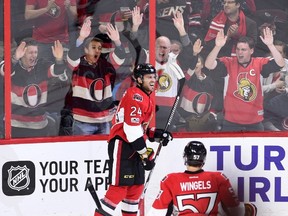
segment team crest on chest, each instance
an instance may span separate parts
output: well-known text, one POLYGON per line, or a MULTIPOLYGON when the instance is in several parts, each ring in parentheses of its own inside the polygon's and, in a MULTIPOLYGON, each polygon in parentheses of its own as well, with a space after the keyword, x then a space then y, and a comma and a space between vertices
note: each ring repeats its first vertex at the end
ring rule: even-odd
POLYGON ((59 17, 59 16, 61 12, 60 7, 58 5, 54 3, 53 5, 47 13, 52 17, 55 18, 59 17))
POLYGON ((247 102, 255 100, 255 99, 257 95, 256 88, 254 84, 247 78, 247 73, 242 73, 238 75, 238 79, 237 90, 233 93, 235 97, 236 97, 242 100, 243 101, 247 102))
POLYGON ((164 73, 160 75, 158 80, 159 86, 158 91, 163 92, 165 92, 169 90, 172 86, 172 80, 170 76, 166 73, 164 73))

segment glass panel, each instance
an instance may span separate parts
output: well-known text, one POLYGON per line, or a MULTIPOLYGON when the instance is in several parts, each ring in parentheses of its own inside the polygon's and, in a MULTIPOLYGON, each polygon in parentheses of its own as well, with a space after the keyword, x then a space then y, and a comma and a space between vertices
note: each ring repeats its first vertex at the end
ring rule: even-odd
MULTIPOLYGON (((12 34, 11 47, 17 61, 12 65, 16 72, 12 77, 12 91, 16 90, 12 99, 12 137, 57 136, 95 134, 109 134, 111 120, 116 108, 114 102, 120 100, 125 90, 134 83, 131 75, 135 64, 148 62, 149 46, 149 10, 147 0, 131 1, 100 0, 70 0, 70 5, 58 0, 50 5, 40 0, 14 0, 11 6, 11 17, 12 34), (88 36, 102 39, 101 58, 106 59, 110 64, 103 69, 96 50, 89 52, 88 36), (87 20, 91 20, 91 32, 79 38, 81 26, 87 20), (25 38, 27 50, 25 55, 14 52, 25 38), (137 12, 132 20, 132 10, 137 4, 144 19, 137 12), (44 8, 43 13, 35 16, 35 10, 44 8), (32 38, 37 44, 27 45, 32 42, 26 38, 32 38), (118 40, 115 25, 118 29, 121 43, 118 40), (116 74, 114 83, 114 75, 103 76, 105 70, 105 74, 116 74), (53 43, 58 40, 62 46, 53 43), (109 38, 107 31, 112 33, 109 38)), ((287 130, 287 109, 280 109, 287 106, 286 100, 287 68, 272 75, 263 81, 260 87, 255 80, 245 76, 236 78, 234 89, 230 90, 232 97, 239 97, 237 103, 229 102, 228 96, 223 100, 226 87, 222 68, 210 71, 203 66, 208 55, 214 46, 215 34, 211 21, 218 22, 217 14, 224 16, 228 9, 238 11, 238 1, 181 1, 156 1, 156 40, 155 53, 159 80, 156 101, 158 111, 156 115, 156 127, 164 128, 179 87, 179 81, 174 72, 184 71, 186 81, 178 107, 169 130, 181 132, 208 131, 218 131, 229 130, 235 126, 235 131, 257 130, 264 129, 268 131, 287 130), (197 38, 201 39, 203 49, 193 50, 192 44, 198 44, 197 38), (233 107, 229 112, 231 105, 235 105, 240 101, 244 103, 234 107, 239 111, 235 112, 233 107), (269 85, 280 87, 269 92, 269 85), (176 11, 183 15, 172 19, 176 11), (262 86, 264 90, 264 98, 261 92, 262 86), (236 123, 231 125, 226 120, 236 123), (225 106, 226 113, 222 114, 225 106), (223 130, 223 121, 226 125, 223 130), (179 64, 180 68, 174 64, 179 64), (247 104, 251 105, 248 109, 247 104)), ((236 42, 240 35, 245 34, 254 38, 256 44, 252 57, 269 55, 268 49, 259 37, 262 24, 274 29, 274 41, 281 41, 285 44, 278 47, 287 51, 287 31, 287 1, 272 5, 268 1, 261 5, 261 0, 247 1, 240 5, 241 12, 236 22, 230 21, 223 23, 225 34, 231 34, 225 45, 219 53, 218 57, 229 56, 236 54, 236 42), (243 17, 248 20, 243 28, 243 17), (235 26, 230 28, 228 33, 228 25, 235 26)), ((0 36, 3 37, 3 9, 1 9, 2 23, 0 36)), ((3 87, 1 83, 1 91, 3 101, 3 87)), ((2 100, 0 108, 4 109, 2 100)))
MULTIPOLYGON (((47 5, 47 1, 24 1, 18 0, 11 5, 12 17, 11 21, 13 38, 12 43, 12 47, 16 47, 12 60, 12 69, 16 72, 11 74, 12 96, 11 100, 12 104, 12 114, 11 118, 12 134, 12 138, 25 137, 35 137, 58 136, 59 127, 60 111, 64 105, 64 99, 70 85, 64 73, 66 68, 65 57, 65 50, 69 41, 68 26, 68 9, 65 8, 63 1, 56 1, 50 5, 47 5), (55 40, 60 40, 62 44, 54 44, 55 40), (39 13, 33 13, 39 9, 44 9, 39 13)), ((76 6, 74 2, 75 10, 76 6)))
MULTIPOLYGON (((181 0, 179 1, 156 1, 156 58, 156 69, 158 70, 159 82, 159 87, 156 94, 156 102, 158 109, 156 116, 156 127, 161 128, 165 128, 166 123, 180 86, 185 83, 179 81, 179 73, 181 80, 185 80, 184 73, 186 73, 186 83, 177 109, 175 113, 169 131, 191 131, 189 127, 189 118, 192 117, 200 116, 207 120, 209 112, 210 105, 212 101, 211 86, 208 85, 203 93, 203 86, 198 86, 197 91, 190 89, 191 85, 187 81, 196 80, 192 75, 198 57, 193 55, 193 48, 190 41, 194 43, 197 38, 202 37, 202 27, 200 24, 200 12, 203 1, 191 1, 181 0)), ((203 59, 197 64, 199 76, 203 76, 201 69, 204 63, 203 59)), ((195 118, 195 122, 198 130, 202 130, 198 124, 205 120, 195 118)))
POLYGON ((112 118, 116 108, 115 101, 119 101, 123 93, 129 86, 134 84, 131 74, 136 63, 145 62, 148 57, 148 50, 149 46, 148 39, 148 17, 142 18, 140 14, 148 11, 146 7, 147 1, 79 0, 62 1, 58 0, 48 5, 46 1, 38 0, 19 1, 11 6, 13 15, 13 45, 18 46, 14 54, 13 66, 12 83, 13 94, 12 101, 12 137, 35 137, 98 134, 109 134, 112 118), (133 24, 132 11, 135 6, 139 6, 139 13, 135 14, 137 23, 133 24), (94 39, 94 37, 100 38, 100 42, 94 39), (91 26, 91 30, 87 28, 86 24, 91 26), (40 9, 41 13, 34 12, 40 9), (59 41, 62 45, 54 42, 59 41), (101 52, 97 49, 102 47, 101 52), (112 23, 111 27, 108 23, 112 23))
MULTIPOLYGON (((3 119, 4 115, 4 84, 3 80, 4 78, 1 74, 0 76, 0 138, 4 138, 4 123, 3 119)), ((4 30, 4 22, 3 5, 3 1, 1 1, 0 4, 0 63, 0 70, 2 70, 1 67, 3 63, 4 55, 4 34, 3 36, 4 30)))
MULTIPOLYGON (((36 57, 33 52, 32 46, 27 46, 24 50, 26 44, 20 42, 26 38, 31 36, 31 32, 32 26, 29 26, 24 17, 25 7, 25 1, 15 0, 11 5, 11 47, 12 65, 11 70, 16 73, 11 73, 11 105, 11 130, 12 138, 25 137, 30 137, 39 136, 36 129, 33 134, 26 128, 32 127, 37 128, 35 119, 40 117, 41 118, 37 110, 38 104, 35 99, 37 97, 37 93, 32 93, 31 89, 40 83, 39 82, 40 72, 36 75, 34 67, 37 68, 36 61, 36 57)), ((38 68, 38 72, 42 69, 38 68)))
POLYGON ((160 1, 156 3, 157 18, 156 25, 157 36, 156 45, 156 66, 159 71, 159 88, 156 94, 156 100, 159 110, 156 114, 156 121, 157 127, 164 128, 180 84, 175 75, 179 71, 179 67, 169 67, 173 62, 177 63, 186 75, 186 81, 180 102, 171 125, 171 131, 254 131, 287 130, 287 109, 282 107, 287 107, 287 88, 284 80, 287 73, 287 68, 280 71, 280 67, 266 61, 266 66, 262 70, 263 60, 259 69, 253 64, 254 60, 249 64, 250 58, 259 57, 263 58, 272 55, 267 45, 265 45, 259 37, 264 27, 268 26, 274 34, 274 43, 280 43, 279 48, 283 54, 283 57, 287 57, 284 52, 287 48, 288 16, 287 12, 288 4, 286 0, 278 3, 267 1, 240 1, 236 0, 190 1, 181 0, 177 1, 160 1), (220 58, 215 68, 216 58, 208 58, 212 63, 208 64, 209 70, 204 67, 204 63, 215 45, 215 39, 219 29, 224 29, 224 33, 228 38, 223 46, 216 54, 220 58), (260 73, 265 71, 268 66, 268 73, 274 72, 266 79, 262 80, 260 73), (252 44, 248 41, 244 41, 238 45, 238 41, 243 35, 253 39, 252 44), (194 45, 194 50, 191 45, 187 45, 187 37, 194 45), (201 39, 203 49, 196 49, 201 39), (246 54, 242 54, 244 48, 240 44, 245 45, 246 54), (261 92, 264 88, 264 96, 261 92), (176 13, 180 14, 174 17, 176 13), (181 50, 180 54, 176 53, 181 50))
MULTIPOLYGON (((144 62, 148 59, 147 52, 149 47, 148 40, 148 22, 147 18, 142 18, 141 13, 147 13, 145 5, 146 1, 127 1, 101 0, 99 1, 91 1, 90 4, 80 1, 80 6, 78 11, 79 23, 80 27, 85 20, 90 19, 92 24, 92 30, 89 36, 94 36, 101 39, 104 43, 102 49, 102 57, 111 63, 111 68, 107 67, 103 70, 104 76, 95 75, 99 72, 97 66, 96 69, 84 67, 85 62, 81 62, 79 66, 80 70, 74 70, 74 81, 75 85, 72 93, 76 95, 80 84, 77 84, 81 78, 88 84, 81 83, 81 88, 88 92, 85 97, 77 97, 73 95, 72 100, 72 106, 74 117, 75 128, 74 135, 93 134, 108 134, 110 130, 111 120, 116 110, 115 103, 118 104, 125 90, 130 86, 135 85, 131 75, 135 64, 144 62), (94 80, 91 86, 88 85, 92 80, 88 82, 87 69, 95 74, 90 79, 94 80), (100 78, 107 80, 108 76, 112 83, 103 83, 100 89, 100 78), (86 5, 87 7, 83 9, 83 5, 86 5), (116 72, 116 76, 111 74, 116 72), (131 13, 135 8, 135 12, 131 13), (117 26, 117 30, 113 29, 117 26), (98 89, 96 85, 99 85, 98 89)), ((90 60, 92 65, 96 60, 97 53, 86 53, 85 58, 90 60)))

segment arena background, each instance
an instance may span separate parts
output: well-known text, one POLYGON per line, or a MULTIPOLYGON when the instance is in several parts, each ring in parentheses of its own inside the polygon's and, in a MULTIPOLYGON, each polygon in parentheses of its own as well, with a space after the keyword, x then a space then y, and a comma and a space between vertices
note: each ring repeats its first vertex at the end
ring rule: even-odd
MULTIPOLYGON (((74 216, 84 216, 93 215, 95 204, 86 186, 91 182, 97 190, 98 196, 102 197, 107 187, 108 170, 107 165, 107 144, 105 140, 99 141, 60 142, 46 143, 0 145, 0 164, 2 175, 0 182, 1 186, 0 199, 0 216, 74 216)), ((190 140, 199 140, 206 144, 208 152, 205 170, 221 171, 230 179, 241 201, 254 203, 258 209, 258 215, 265 216, 287 215, 288 190, 286 186, 288 173, 287 171, 288 163, 286 155, 288 151, 287 143, 288 138, 254 137, 207 138, 195 137, 193 138, 176 138, 166 147, 162 148, 145 197, 145 211, 149 210, 158 192, 160 180, 169 172, 181 172, 185 169, 182 156, 184 147, 190 140)), ((157 143, 149 143, 156 151, 157 143)))
MULTIPOLYGON (((95 204, 86 187, 88 183, 92 183, 96 188, 101 198, 107 187, 106 183, 108 174, 107 163, 107 145, 105 136, 94 137, 47 138, 25 139, 11 139, 11 134, 9 121, 5 121, 6 129, 5 139, 0 140, 0 165, 1 171, 0 186, 0 216, 89 216, 94 214, 95 204)), ((265 216, 288 215, 288 190, 286 185, 287 179, 287 159, 286 154, 288 150, 287 143, 288 143, 287 132, 268 132, 266 133, 255 133, 251 134, 237 133, 226 134, 200 133, 175 134, 175 139, 166 147, 162 149, 145 197, 145 211, 149 210, 158 191, 160 181, 164 175, 170 172, 181 171, 185 170, 182 157, 184 146, 191 140, 200 140, 207 146, 208 154, 205 169, 224 172, 231 181, 239 196, 242 201, 254 203, 258 209, 258 215, 265 216)), ((6 28, 3 32, 5 39, 5 59, 12 59, 9 51, 11 47, 10 40, 11 33, 10 28, 6 28)), ((4 23, 10 26, 10 13, 9 9, 13 1, 4 0, 4 23)), ((9 94, 6 94, 5 118, 10 120, 10 101, 9 94)), ((10 77, 5 76, 5 92, 10 92, 10 77)), ((151 7, 150 12, 151 18, 155 17, 155 8, 151 7)), ((273 1, 279 5, 288 4, 284 1, 273 1)), ((152 148, 157 149, 157 143, 149 143, 152 148)), ((150 30, 155 30, 155 24, 152 20, 150 30)), ((153 37, 150 42, 151 47, 156 46, 153 37)), ((285 40, 288 32, 284 31, 281 35, 285 40)), ((151 51, 150 59, 155 59, 154 53, 151 51)), ((150 0, 151 5, 155 4, 155 0, 150 0)), ((6 70, 12 70, 8 64, 6 70)))

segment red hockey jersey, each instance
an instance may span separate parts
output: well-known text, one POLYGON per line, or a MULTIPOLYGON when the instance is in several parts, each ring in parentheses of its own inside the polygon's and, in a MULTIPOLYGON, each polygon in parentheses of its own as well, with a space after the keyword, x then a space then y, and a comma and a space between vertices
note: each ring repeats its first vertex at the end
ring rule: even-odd
POLYGON ((153 116, 154 104, 152 98, 138 87, 135 86, 130 88, 125 92, 121 101, 117 109, 117 111, 112 121, 113 124, 108 140, 109 141, 117 136, 126 142, 130 143, 143 136, 145 130, 148 126, 153 116))
POLYGON ((220 172, 214 172, 199 170, 201 171, 193 172, 186 171, 182 173, 172 173, 167 175, 161 182, 159 193, 153 204, 152 208, 148 215, 150 216, 155 215, 159 216, 166 215, 166 211, 170 202, 173 201, 174 209, 178 211, 178 215, 205 215, 216 216, 218 212, 218 206, 221 202, 225 207, 237 207, 240 203, 232 187, 228 178, 220 172))
POLYGON ((218 60, 224 63, 227 69, 227 77, 224 88, 224 104, 225 120, 239 124, 253 124, 261 122, 263 119, 264 110, 263 109, 263 98, 262 81, 263 77, 267 75, 267 70, 270 73, 279 71, 281 69, 273 61, 268 58, 252 58, 250 63, 245 67, 239 64, 236 57, 222 57, 218 60))

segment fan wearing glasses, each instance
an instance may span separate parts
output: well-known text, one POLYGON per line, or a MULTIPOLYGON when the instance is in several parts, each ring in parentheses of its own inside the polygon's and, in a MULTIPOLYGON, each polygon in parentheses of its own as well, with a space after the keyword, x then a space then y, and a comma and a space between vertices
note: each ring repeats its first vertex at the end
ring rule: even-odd
POLYGON ((235 52, 236 44, 238 40, 241 36, 247 36, 253 38, 254 42, 257 43, 257 25, 255 21, 247 17, 244 13, 241 8, 241 4, 243 4, 244 0, 223 0, 222 4, 223 8, 212 20, 204 40, 206 44, 206 49, 208 53, 214 46, 215 44, 214 38, 215 39, 218 31, 223 29, 225 34, 228 38, 227 42, 225 46, 226 49, 223 49, 220 54, 222 56, 235 56, 235 52))

